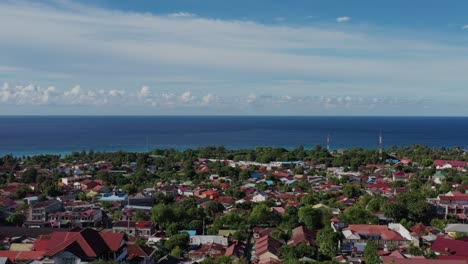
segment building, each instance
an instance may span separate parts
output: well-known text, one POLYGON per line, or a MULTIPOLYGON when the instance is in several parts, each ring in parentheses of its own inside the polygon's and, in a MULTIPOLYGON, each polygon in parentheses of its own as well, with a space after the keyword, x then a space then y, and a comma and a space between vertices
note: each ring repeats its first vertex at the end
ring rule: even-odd
POLYGON ((193 245, 215 244, 218 244, 224 246, 228 246, 228 238, 223 236, 215 235, 196 235, 191 237, 190 238, 190 244, 193 245))
POLYGON ((20 262, 29 263, 35 261, 38 263, 80 263, 91 262, 99 259, 119 262, 123 262, 127 257, 127 252, 125 240, 123 235, 109 232, 100 232, 90 228, 84 229, 78 228, 67 232, 59 231, 49 235, 41 236, 34 242, 33 250, 25 251, 0 251, 0 257, 6 257, 11 261, 16 263, 20 262))
POLYGON ((101 221, 103 216, 101 208, 88 208, 90 209, 71 211, 61 212, 57 212, 49 214, 49 221, 51 224, 51 226, 67 226, 67 225, 83 227, 92 227, 101 221))
POLYGON ((355 251, 355 250, 359 252, 364 249, 367 240, 371 239, 375 241, 380 249, 391 245, 395 246, 413 244, 419 247, 419 241, 417 237, 413 237, 409 231, 400 224, 378 225, 362 225, 350 225, 347 227, 342 229, 343 239, 341 245, 342 251, 346 252, 355 251))
POLYGON ((316 233, 311 230, 309 230, 303 226, 300 226, 293 229, 291 238, 287 243, 288 245, 297 246, 301 244, 305 244, 309 246, 315 244, 316 233))
POLYGON ((449 160, 434 160, 433 163, 437 170, 450 169, 464 170, 467 165, 467 162, 463 161, 449 160))
POLYGON ((143 237, 147 238, 151 236, 151 235, 155 233, 155 225, 150 221, 142 221, 138 222, 132 221, 117 221, 113 226, 112 231, 118 233, 125 233, 129 235, 139 237, 143 237))
POLYGON ((255 260, 256 260, 261 263, 262 261, 271 260, 278 261, 280 260, 279 255, 279 250, 282 246, 283 244, 279 241, 268 235, 266 235, 261 237, 256 241, 255 246, 255 252, 254 256, 255 260))
POLYGON ((27 220, 25 223, 26 226, 31 227, 44 227, 49 220, 49 214, 57 212, 63 210, 63 205, 60 201, 56 200, 49 200, 47 201, 39 202, 34 204, 29 208, 29 212, 27 220))
POLYGON ((435 207, 435 211, 440 215, 445 217, 446 219, 448 215, 456 216, 460 219, 465 220, 468 214, 468 194, 465 194, 458 191, 452 191, 444 195, 440 195, 436 198, 430 198, 426 200, 430 203, 435 207))

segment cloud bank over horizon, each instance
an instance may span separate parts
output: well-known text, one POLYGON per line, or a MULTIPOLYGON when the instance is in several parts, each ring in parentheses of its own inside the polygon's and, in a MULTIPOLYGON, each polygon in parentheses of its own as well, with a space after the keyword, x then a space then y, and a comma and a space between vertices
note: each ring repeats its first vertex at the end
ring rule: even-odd
POLYGON ((206 17, 183 10, 164 14, 119 10, 81 4, 74 1, 49 1, 40 3, 29 1, 6 1, 0 3, 0 23, 9 27, 0 27, 0 58, 0 81, 3 85, 0 91, 0 114, 31 113, 53 114, 57 112, 73 114, 104 114, 112 109, 117 114, 215 114, 348 115, 372 114, 379 115, 468 115, 468 108, 464 104, 468 79, 468 47, 463 44, 467 39, 466 30, 460 30, 460 35, 429 34, 415 30, 394 28, 362 22, 356 16, 340 16, 324 21, 294 23, 290 17, 273 16, 270 23, 259 22, 254 19, 233 19, 206 17))

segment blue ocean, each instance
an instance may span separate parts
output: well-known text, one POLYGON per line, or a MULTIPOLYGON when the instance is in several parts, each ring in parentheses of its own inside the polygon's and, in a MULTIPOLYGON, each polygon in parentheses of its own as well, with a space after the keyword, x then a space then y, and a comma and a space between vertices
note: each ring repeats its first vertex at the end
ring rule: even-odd
POLYGON ((319 145, 325 146, 329 133, 332 149, 359 147, 366 148, 378 148, 379 131, 382 130, 384 148, 392 145, 403 146, 413 144, 421 144, 436 147, 468 146, 468 117, 294 117, 196 116, 3 116, 0 119, 0 156, 11 154, 15 155, 54 154, 65 154, 75 151, 87 150, 104 151, 145 151, 157 148, 174 148, 179 150, 211 145, 222 145, 231 149, 250 148, 258 146, 271 146, 293 148, 302 145, 307 149, 319 145))

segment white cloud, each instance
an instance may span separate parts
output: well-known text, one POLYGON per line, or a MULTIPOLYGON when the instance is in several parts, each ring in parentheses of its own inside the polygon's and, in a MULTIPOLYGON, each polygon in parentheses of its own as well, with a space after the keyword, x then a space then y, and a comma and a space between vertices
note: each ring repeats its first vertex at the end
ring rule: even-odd
POLYGON ((190 18, 195 16, 196 15, 188 12, 178 12, 176 13, 172 13, 167 15, 168 17, 175 18, 190 18))
MULTIPOLYGON (((38 98, 30 101, 59 104, 65 96, 70 104, 110 104, 124 101, 131 105, 178 106, 188 107, 221 102, 228 106, 230 102, 259 104, 268 100, 280 104, 314 98, 331 87, 331 94, 341 99, 341 103, 354 102, 361 96, 375 94, 379 97, 395 94, 404 94, 409 97, 424 93, 436 98, 448 94, 440 87, 464 87, 468 81, 467 48, 451 35, 447 38, 435 35, 424 37, 413 31, 384 30, 385 34, 379 28, 341 27, 335 24, 291 25, 263 24, 252 21, 213 19, 182 12, 164 15, 108 10, 61 0, 53 3, 28 1, 0 1, 0 24, 10 26, 1 28, 0 56, 2 64, 15 66, 0 66, 0 79, 20 82, 24 75, 14 73, 21 68, 34 69, 26 75, 32 80, 37 76, 43 77, 42 85, 63 79, 56 87, 71 87, 67 80, 72 80, 92 88, 50 91, 26 90, 22 93, 33 94, 38 98), (292 81, 270 85, 275 78, 292 81), (165 94, 148 87, 164 86, 165 94), (15 54, 21 54, 22 60, 15 61, 15 54), (200 81, 196 88, 191 79, 200 81), (102 87, 113 87, 109 89, 95 92, 102 87), (149 86, 138 87, 141 81, 149 86), (259 97, 267 93, 271 98, 259 97), (45 58, 54 63, 43 63, 45 58), (281 94, 286 90, 288 95, 281 94)), ((11 88, 1 90, 1 102, 19 102, 19 93, 11 88)), ((349 21, 351 17, 341 17, 336 20, 349 21)), ((462 97, 467 97, 464 91, 455 92, 462 97)))
POLYGON ((336 18, 336 21, 340 23, 345 22, 347 22, 351 20, 351 17, 345 16, 340 17, 336 18))
POLYGON ((257 110, 256 114, 267 113, 274 107, 284 113, 284 109, 291 107, 302 109, 305 114, 312 110, 325 114, 337 111, 348 114, 349 110, 384 109, 404 108, 410 106, 416 106, 425 109, 433 103, 426 98, 411 99, 400 97, 375 97, 341 95, 305 96, 278 95, 280 96, 248 94, 239 94, 235 96, 220 96, 212 94, 205 94, 195 95, 190 91, 179 93, 153 93, 148 86, 144 86, 136 93, 130 94, 114 89, 107 90, 103 89, 98 91, 83 88, 79 85, 63 90, 51 85, 45 89, 33 84, 25 85, 17 85, 13 87, 5 82, 0 89, 0 106, 7 105, 29 106, 33 107, 53 105, 66 106, 82 106, 99 108, 103 106, 108 107, 117 107, 121 110, 136 106, 161 111, 171 110, 180 108, 189 109, 204 109, 210 112, 220 109, 229 109, 233 114, 244 113, 247 109, 246 105, 254 106, 257 110), (142 93, 145 97, 141 98, 142 93))
POLYGON ((282 17, 275 17, 275 19, 274 20, 278 22, 282 22, 286 20, 286 18, 282 17))
POLYGON ((462 25, 462 29, 468 29, 468 25, 464 25, 463 27, 462 25))
POLYGON ((195 98, 189 91, 186 92, 185 92, 180 96, 182 97, 180 97, 183 103, 188 103, 196 99, 195 98))
POLYGON ((208 95, 203 96, 201 101, 201 105, 209 105, 211 104, 219 101, 219 98, 217 96, 210 94, 206 94, 208 95))
POLYGON ((112 89, 114 90, 110 90, 108 94, 110 96, 116 97, 119 96, 123 96, 125 93, 125 91, 119 90, 112 89))
POLYGON ((149 87, 147 86, 142 86, 138 93, 137 92, 137 97, 140 98, 146 98, 151 96, 151 92, 149 87))
POLYGON ((245 102, 248 104, 255 104, 257 101, 257 96, 254 94, 250 94, 246 97, 245 98, 245 102))

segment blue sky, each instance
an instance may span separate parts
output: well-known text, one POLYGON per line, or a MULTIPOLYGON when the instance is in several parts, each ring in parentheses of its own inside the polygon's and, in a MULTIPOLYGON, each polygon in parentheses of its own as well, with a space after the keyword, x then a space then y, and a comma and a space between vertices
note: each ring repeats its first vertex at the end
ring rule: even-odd
POLYGON ((0 3, 0 115, 54 114, 95 115, 224 115, 468 115, 468 18, 465 13, 468 8, 467 1, 344 1, 333 0, 321 1, 281 1, 251 0, 221 1, 209 0, 125 1, 97 0, 17 1, 7 0, 0 3))

